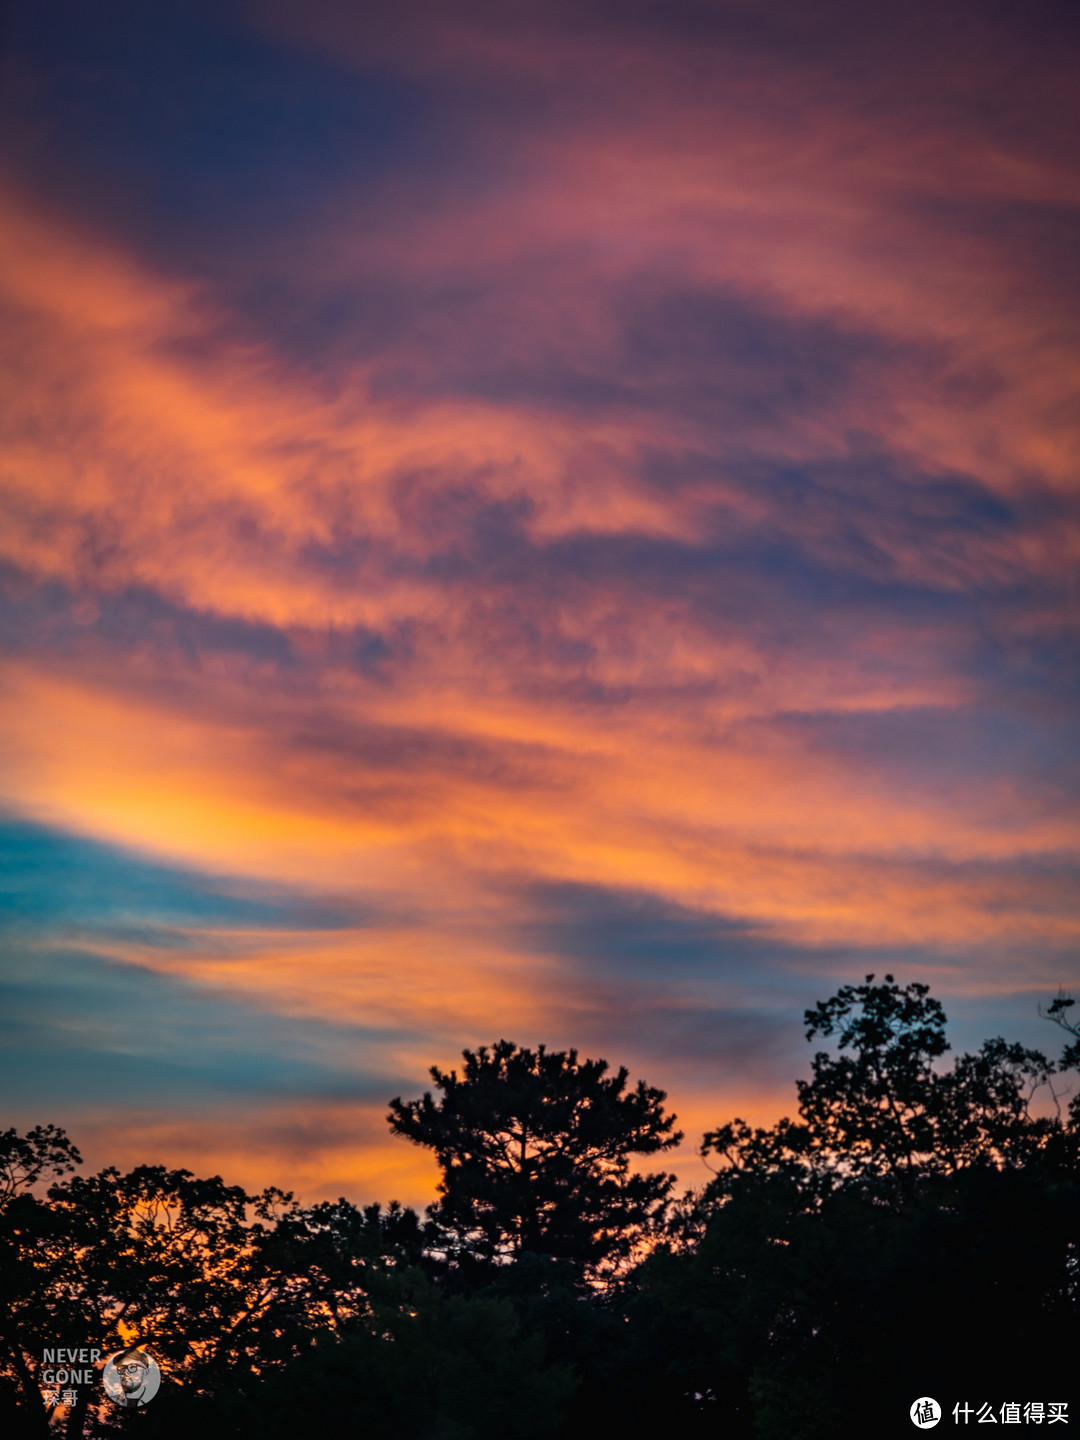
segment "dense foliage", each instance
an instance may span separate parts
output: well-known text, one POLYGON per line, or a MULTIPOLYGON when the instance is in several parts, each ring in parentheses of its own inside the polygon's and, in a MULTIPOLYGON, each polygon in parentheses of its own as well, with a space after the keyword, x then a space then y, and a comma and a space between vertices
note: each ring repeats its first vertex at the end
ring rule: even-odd
POLYGON ((428 1092, 415 1102, 391 1101, 392 1131, 434 1151, 443 1172, 440 1201, 430 1212, 456 1256, 464 1261, 514 1259, 526 1253, 568 1259, 593 1275, 630 1254, 637 1244, 656 1237, 674 1181, 673 1175, 631 1173, 630 1158, 673 1148, 683 1139, 662 1109, 665 1093, 641 1083, 628 1090, 626 1068, 608 1076, 606 1061, 578 1061, 577 1052, 532 1051, 501 1040, 491 1049, 465 1050, 463 1075, 433 1067, 430 1073, 442 1095, 438 1101, 428 1092))
POLYGON ((490 1435, 571 1439, 611 1432, 779 1437, 911 1433, 906 1408, 917 1394, 1005 1396, 1009 1388, 1066 1401, 1080 1330, 1080 1099, 1062 1113, 1063 1072, 1078 1065, 1080 1043, 1063 996, 1048 1011, 1070 1034, 1060 1062, 998 1038, 946 1064, 945 1014, 924 986, 867 977, 806 1012, 807 1038, 828 1040, 797 1087, 798 1116, 761 1129, 733 1119, 705 1136, 701 1152, 715 1174, 701 1191, 673 1200, 670 1175, 632 1170, 631 1158, 662 1153, 679 1141, 661 1092, 575 1054, 500 1044, 465 1053, 462 1073, 431 1071, 439 1095, 391 1102, 391 1129, 435 1152, 444 1171, 440 1197, 424 1219, 396 1205, 358 1209, 344 1200, 304 1208, 278 1189, 254 1196, 220 1181, 150 1166, 80 1177, 78 1151, 55 1126, 0 1134, 0 1422, 11 1435, 108 1435, 137 1426, 152 1436, 265 1437, 359 1433, 380 1440, 461 1440, 490 1435), (162 1361, 163 1393, 146 1410, 117 1411, 84 1388, 76 1406, 42 1404, 42 1345, 99 1346, 105 1353, 138 1342, 162 1361))

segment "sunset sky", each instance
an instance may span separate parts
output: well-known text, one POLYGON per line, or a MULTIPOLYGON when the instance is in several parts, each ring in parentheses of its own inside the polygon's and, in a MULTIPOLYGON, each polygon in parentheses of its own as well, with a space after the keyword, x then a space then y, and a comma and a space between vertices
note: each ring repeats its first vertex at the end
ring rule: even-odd
POLYGON ((158 1161, 319 1198, 430 1200, 434 1164, 386 1129, 386 1101, 422 1093, 428 1066, 500 1037, 598 1055, 665 1089, 687 1135, 675 1164, 685 1184, 701 1183, 700 1133, 739 1112, 764 1123, 789 1110, 809 1057, 800 1024, 804 1007, 869 971, 932 984, 961 1047, 995 1033, 1058 1050, 1036 1004, 1079 982, 1077 637, 1080 620, 1080 15, 1071 3, 663 0, 213 0, 11 0, 0 77, 0 713, 5 1124, 62 1123, 95 1166, 158 1161))

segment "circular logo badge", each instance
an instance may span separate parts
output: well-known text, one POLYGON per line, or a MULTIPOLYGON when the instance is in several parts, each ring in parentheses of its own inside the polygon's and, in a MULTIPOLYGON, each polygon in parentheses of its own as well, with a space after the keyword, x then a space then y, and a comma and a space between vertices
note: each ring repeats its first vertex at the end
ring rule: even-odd
POLYGON ((128 1408, 138 1408, 146 1405, 157 1394, 161 1381, 160 1370, 155 1360, 145 1351, 134 1347, 115 1353, 106 1364, 103 1374, 103 1382, 106 1393, 117 1406, 128 1408))
POLYGON ((909 1412, 912 1423, 918 1428, 923 1429, 932 1428, 939 1423, 942 1413, 941 1408, 937 1401, 930 1397, 921 1397, 912 1404, 909 1412))

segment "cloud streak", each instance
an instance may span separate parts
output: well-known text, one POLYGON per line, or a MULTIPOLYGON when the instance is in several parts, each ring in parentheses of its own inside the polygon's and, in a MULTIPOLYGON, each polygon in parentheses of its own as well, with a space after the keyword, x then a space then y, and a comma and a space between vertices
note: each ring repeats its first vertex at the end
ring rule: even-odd
POLYGON ((82 1035, 58 1091, 35 1060, 26 1103, 60 1095, 105 1144, 104 1114, 137 1073, 154 1099, 141 1122, 173 1155, 230 1153, 236 1135, 204 1096, 218 1090, 253 1117, 249 1172, 267 1180, 290 1135, 326 1136, 304 1179, 316 1190, 393 1178, 374 1094, 497 1034, 593 1048, 644 1065, 702 1128, 725 1106, 773 1107, 798 1058, 798 1013, 840 976, 888 966, 933 979, 968 1017, 1076 977, 1077 274, 1070 258, 1080 205, 1068 63, 1080 36, 1056 4, 1025 20, 972 4, 957 16, 775 6, 371 7, 262 3, 159 20, 118 2, 90 37, 75 5, 55 0, 44 17, 16 5, 4 117, 0 476, 0 729, 16 876, 9 933, 24 1033, 42 1056, 87 984, 106 994, 129 973, 140 1016, 175 1017, 192 1089, 155 1079, 151 1056, 122 1060, 107 1025, 82 1035), (200 1040, 198 1016, 217 1008, 228 1021, 200 1040), (174 1113, 181 1093, 206 1143, 174 1113), (67 997, 49 1020, 42 984, 67 997))

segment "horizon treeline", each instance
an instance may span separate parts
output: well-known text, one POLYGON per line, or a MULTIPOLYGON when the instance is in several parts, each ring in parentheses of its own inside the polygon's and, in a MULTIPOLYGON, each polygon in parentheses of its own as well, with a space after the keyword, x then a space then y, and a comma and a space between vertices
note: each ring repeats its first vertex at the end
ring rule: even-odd
POLYGON ((432 1088, 418 1099, 390 1101, 390 1130, 434 1153, 443 1172, 438 1197, 423 1216, 394 1202, 357 1207, 344 1199, 306 1206, 275 1186, 258 1193, 155 1164, 82 1176, 77 1146, 56 1126, 0 1133, 0 1427, 11 1437, 107 1437, 135 1428, 148 1439, 362 1435, 374 1440, 478 1440, 482 1436, 576 1440, 618 1432, 813 1440, 829 1434, 911 1434, 908 1408, 920 1395, 970 1407, 1015 1405, 1026 1419, 1067 1413, 1080 1333, 1080 1096, 1058 1078, 1080 1067, 1080 1031, 1062 994, 1046 1013, 1069 1037, 1059 1060, 997 1037, 947 1063, 946 1014, 926 986, 867 976, 805 1012, 806 1039, 826 1041, 797 1087, 797 1115, 763 1129, 734 1118, 704 1136, 701 1148, 714 1176, 702 1189, 676 1195, 674 1175, 642 1165, 682 1141, 662 1091, 576 1052, 524 1048, 505 1040, 463 1054, 460 1070, 431 1069, 432 1088), (145 1409, 117 1409, 94 1386, 51 1385, 41 1352, 62 1347, 111 1353, 135 1344, 160 1362, 161 1392, 145 1409))

